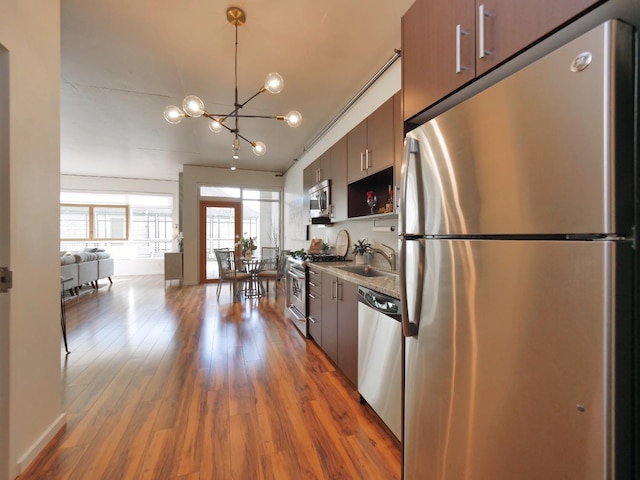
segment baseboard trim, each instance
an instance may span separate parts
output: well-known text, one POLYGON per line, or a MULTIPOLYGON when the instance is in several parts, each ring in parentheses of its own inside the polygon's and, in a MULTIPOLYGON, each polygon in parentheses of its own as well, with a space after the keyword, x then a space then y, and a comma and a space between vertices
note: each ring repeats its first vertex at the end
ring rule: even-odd
POLYGON ((66 429, 66 413, 62 413, 50 426, 26 452, 18 459, 17 466, 17 474, 23 474, 26 470, 36 458, 52 440, 66 429))

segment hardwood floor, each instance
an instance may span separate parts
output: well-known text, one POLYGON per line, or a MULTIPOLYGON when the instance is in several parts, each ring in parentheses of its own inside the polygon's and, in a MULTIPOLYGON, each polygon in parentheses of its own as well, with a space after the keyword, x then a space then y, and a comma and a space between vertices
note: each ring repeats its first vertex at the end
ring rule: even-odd
POLYGON ((283 320, 283 296, 233 302, 225 285, 217 302, 215 294, 216 284, 182 287, 165 285, 161 276, 115 277, 114 284, 66 302, 67 326, 70 355, 62 354, 63 410, 68 413, 66 432, 56 438, 19 479, 280 479, 400 479, 401 447, 367 406, 360 405, 357 391, 312 341, 304 340, 289 320, 283 320))

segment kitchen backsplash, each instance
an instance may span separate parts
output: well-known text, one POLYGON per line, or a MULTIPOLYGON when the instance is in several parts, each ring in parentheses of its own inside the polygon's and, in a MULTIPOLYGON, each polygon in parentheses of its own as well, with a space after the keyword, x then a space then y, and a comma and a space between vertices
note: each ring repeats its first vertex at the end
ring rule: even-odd
MULTIPOLYGON (((386 219, 375 219, 375 227, 394 227, 394 232, 378 231, 373 231, 374 224, 374 220, 358 220, 341 222, 324 227, 313 225, 309 227, 309 240, 299 247, 307 249, 310 243, 311 238, 320 238, 332 247, 335 246, 336 237, 339 231, 343 229, 348 232, 350 239, 349 251, 347 258, 353 260, 352 247, 354 242, 363 238, 367 238, 374 248, 378 248, 386 250, 381 244, 391 247, 397 254, 398 248, 397 221, 397 217, 386 219)), ((372 259, 372 265, 382 268, 389 269, 389 264, 381 255, 374 255, 372 259)))

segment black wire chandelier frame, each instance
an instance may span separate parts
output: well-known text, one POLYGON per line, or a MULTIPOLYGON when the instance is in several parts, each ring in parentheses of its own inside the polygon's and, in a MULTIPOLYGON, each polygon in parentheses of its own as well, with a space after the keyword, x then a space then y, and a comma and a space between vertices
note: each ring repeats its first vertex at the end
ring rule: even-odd
POLYGON ((234 135, 234 139, 232 147, 233 153, 233 159, 231 163, 231 169, 236 170, 236 161, 239 157, 240 139, 251 145, 253 153, 258 156, 266 154, 266 147, 263 142, 250 140, 241 134, 239 130, 239 118, 250 118, 273 119, 284 121, 292 128, 298 127, 302 121, 301 113, 292 109, 288 114, 271 116, 265 115, 248 115, 240 114, 240 110, 261 93, 268 92, 275 94, 282 92, 284 84, 283 78, 275 71, 268 74, 262 87, 244 102, 240 103, 238 93, 238 27, 243 25, 246 21, 246 14, 241 8, 231 7, 227 11, 227 21, 235 26, 235 57, 234 72, 235 76, 234 91, 234 108, 230 113, 224 114, 210 113, 205 110, 203 101, 199 97, 192 95, 185 97, 182 103, 182 108, 172 105, 167 106, 164 110, 164 117, 167 122, 174 124, 180 123, 185 117, 190 118, 204 117, 209 119, 209 129, 216 134, 225 129, 234 135), (234 126, 229 126, 226 122, 230 123, 234 126))

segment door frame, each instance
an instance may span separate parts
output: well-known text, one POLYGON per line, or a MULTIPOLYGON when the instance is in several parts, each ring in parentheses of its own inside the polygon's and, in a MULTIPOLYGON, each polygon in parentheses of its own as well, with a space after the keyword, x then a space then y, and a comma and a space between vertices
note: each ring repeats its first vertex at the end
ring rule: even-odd
MULTIPOLYGON (((0 43, 0 266, 10 268, 10 152, 9 144, 10 138, 9 118, 10 114, 9 102, 9 51, 0 43)), ((0 293, 0 467, 0 480, 9 479, 9 433, 10 429, 9 425, 10 357, 11 346, 9 341, 10 331, 10 301, 11 295, 10 290, 6 293, 0 293)))
POLYGON ((240 235, 242 230, 242 201, 204 201, 200 201, 199 230, 199 280, 201 284, 206 283, 217 283, 219 279, 206 279, 206 272, 207 253, 206 249, 206 212, 208 207, 232 208, 236 211, 234 230, 234 236, 240 235))

